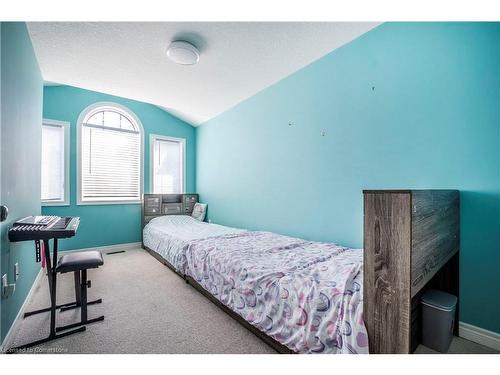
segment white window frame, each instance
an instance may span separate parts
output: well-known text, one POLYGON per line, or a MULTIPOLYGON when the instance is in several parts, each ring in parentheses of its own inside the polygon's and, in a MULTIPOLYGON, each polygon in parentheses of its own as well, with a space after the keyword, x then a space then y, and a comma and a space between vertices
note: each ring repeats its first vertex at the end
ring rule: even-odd
POLYGON ((85 108, 80 115, 77 122, 77 205, 100 205, 123 204, 141 204, 144 190, 144 129, 140 120, 129 108, 114 102, 97 102, 85 108), (94 111, 99 108, 115 110, 117 109, 123 112, 132 119, 133 119, 139 128, 140 136, 140 189, 139 198, 136 200, 83 200, 81 195, 82 191, 81 160, 81 133, 83 122, 89 113, 94 111))
POLYGON ((167 136, 155 134, 150 134, 150 139, 149 146, 150 150, 149 171, 150 178, 149 179, 149 189, 151 194, 155 194, 154 191, 154 143, 156 140, 165 141, 179 142, 181 144, 182 152, 182 166, 181 171, 182 175, 181 180, 181 193, 186 193, 186 139, 167 136))
POLYGON ((41 205, 45 207, 46 206, 70 206, 70 122, 48 119, 42 119, 42 126, 50 126, 59 127, 63 128, 64 132, 64 200, 45 200, 41 199, 41 205))

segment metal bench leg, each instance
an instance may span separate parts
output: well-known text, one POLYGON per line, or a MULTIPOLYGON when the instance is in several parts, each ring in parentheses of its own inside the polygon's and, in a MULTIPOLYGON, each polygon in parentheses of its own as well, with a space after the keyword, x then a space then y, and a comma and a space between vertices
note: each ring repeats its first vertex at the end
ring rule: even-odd
MULTIPOLYGON (((104 320, 104 316, 96 317, 98 318, 88 319, 88 314, 87 307, 89 303, 87 301, 87 288, 89 287, 89 283, 87 280, 87 270, 81 270, 80 291, 80 299, 81 317, 81 321, 76 323, 71 324, 59 327, 56 328, 56 331, 60 331, 80 326, 104 320)), ((76 275, 75 280, 76 282, 76 275)))
POLYGON ((80 292, 81 314, 81 318, 82 322, 87 320, 87 286, 88 288, 87 281, 87 270, 82 270, 81 273, 81 285, 80 292))
MULTIPOLYGON (((76 301, 58 305, 57 304, 56 309, 58 309, 62 312, 80 307, 81 301, 81 292, 80 271, 74 271, 75 293, 75 300, 76 301)), ((23 317, 26 318, 32 315, 51 311, 51 307, 47 307, 42 309, 31 311, 24 313, 23 317)), ((87 302, 87 306, 95 304, 102 303, 102 299, 99 299, 87 302)))
MULTIPOLYGON (((61 312, 76 308, 81 306, 82 298, 82 291, 83 289, 81 285, 82 284, 80 275, 80 271, 75 271, 74 274, 75 299, 75 302, 71 304, 68 304, 68 306, 63 306, 60 310, 61 312)), ((102 299, 97 299, 97 300, 86 302, 87 306, 99 303, 102 303, 102 299)), ((84 271, 85 273, 86 275, 86 270, 82 270, 82 275, 84 271)), ((85 290, 86 292, 86 287, 85 290)), ((86 301, 86 296, 85 299, 86 301)))
POLYGON ((75 271, 74 274, 74 282, 75 294, 75 298, 76 304, 80 305, 81 301, 81 288, 80 271, 75 271))

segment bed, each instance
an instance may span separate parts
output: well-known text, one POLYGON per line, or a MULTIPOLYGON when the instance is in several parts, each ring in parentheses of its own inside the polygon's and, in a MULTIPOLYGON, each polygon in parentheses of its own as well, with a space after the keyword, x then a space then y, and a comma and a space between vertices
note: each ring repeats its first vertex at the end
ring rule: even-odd
POLYGON ((248 232, 193 240, 186 249, 186 275, 191 277, 213 296, 259 330, 296 353, 368 353, 368 339, 362 316, 363 299, 362 294, 363 251, 325 243, 313 242, 266 232, 248 232))
MULTIPOLYGON (((329 243, 309 241, 267 232, 248 231, 212 224, 198 222, 189 216, 189 206, 184 206, 184 195, 145 195, 143 207, 143 247, 243 325, 279 352, 288 353, 412 353, 419 343, 421 322, 420 297, 428 288, 437 288, 458 295, 459 203, 459 192, 455 190, 368 190, 364 192, 364 250, 348 248, 329 243), (173 199, 180 201, 179 206, 173 206, 173 199), (152 206, 148 201, 149 197, 155 200, 152 206)), ((459 325, 457 312, 455 331, 459 325)))
POLYGON ((194 285, 203 288, 214 299, 279 345, 272 345, 276 349, 293 353, 368 353, 368 340, 362 317, 362 251, 325 243, 309 241, 267 232, 254 232, 201 222, 186 215, 163 215, 150 220, 143 229, 143 241, 144 247, 160 256, 163 262, 194 285))
POLYGON ((211 224, 199 221, 187 215, 163 215, 150 220, 143 230, 143 245, 148 249, 156 253, 174 270, 181 275, 185 275, 186 261, 186 250, 191 241, 195 240, 245 232, 244 230, 232 228, 215 224, 211 224))

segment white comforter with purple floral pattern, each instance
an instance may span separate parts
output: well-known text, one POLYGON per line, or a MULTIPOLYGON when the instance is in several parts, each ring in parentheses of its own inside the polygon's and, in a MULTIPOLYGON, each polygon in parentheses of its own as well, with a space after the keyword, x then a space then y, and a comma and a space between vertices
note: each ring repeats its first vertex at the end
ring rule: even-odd
POLYGON ((159 254, 180 273, 184 275, 186 264, 185 252, 191 240, 198 239, 203 239, 225 235, 246 232, 246 231, 219 225, 201 222, 188 215, 166 215, 152 219, 145 227, 143 231, 143 242, 145 246, 159 254))
POLYGON ((187 266, 186 274, 192 277, 208 291, 223 303, 265 333, 294 351, 302 353, 368 353, 368 341, 362 313, 363 299, 362 295, 363 285, 363 258, 362 251, 325 243, 312 242, 266 232, 245 232, 236 234, 190 241, 186 251, 187 266))

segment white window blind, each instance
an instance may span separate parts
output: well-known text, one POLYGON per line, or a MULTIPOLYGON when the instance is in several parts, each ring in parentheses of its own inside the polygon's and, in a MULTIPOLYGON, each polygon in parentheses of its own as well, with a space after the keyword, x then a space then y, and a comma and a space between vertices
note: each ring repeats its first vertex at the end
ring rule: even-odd
POLYGON ((184 180, 184 140, 158 136, 153 136, 151 145, 152 153, 152 179, 153 193, 158 194, 183 193, 184 188, 183 184, 184 180))
POLYGON ((66 155, 65 133, 66 129, 64 125, 54 125, 45 123, 42 125, 41 166, 41 199, 43 203, 63 203, 67 197, 65 196, 66 178, 66 163, 65 159, 66 155))
POLYGON ((84 119, 81 130, 81 182, 80 193, 82 202, 97 201, 135 201, 141 199, 141 135, 139 126, 122 112, 111 109, 95 110, 84 119))

